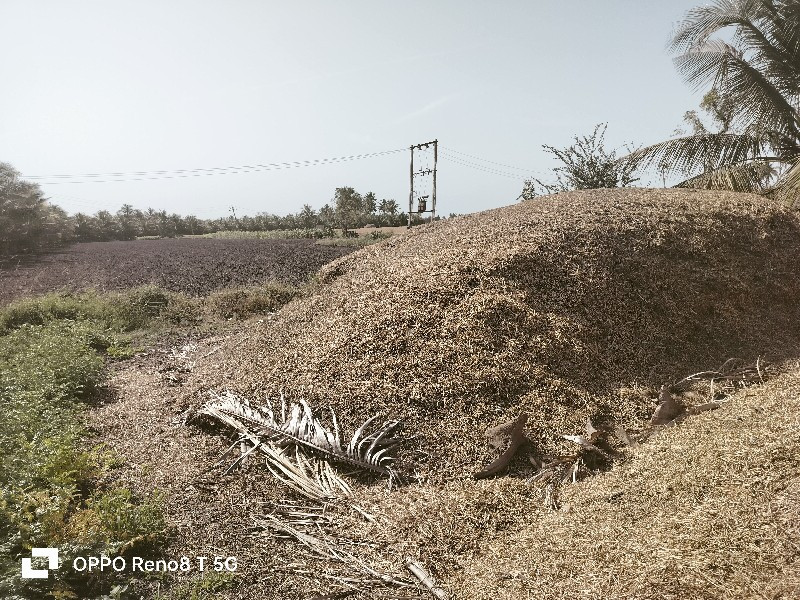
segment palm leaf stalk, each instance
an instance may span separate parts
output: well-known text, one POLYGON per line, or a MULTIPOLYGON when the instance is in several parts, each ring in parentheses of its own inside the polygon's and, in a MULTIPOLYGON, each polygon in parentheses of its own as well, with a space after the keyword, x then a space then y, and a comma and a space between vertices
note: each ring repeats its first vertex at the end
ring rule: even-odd
POLYGON ((676 175, 685 178, 677 186, 764 193, 793 202, 800 193, 800 44, 800 3, 796 0, 716 0, 688 12, 672 39, 671 49, 678 54, 674 61, 687 83, 698 89, 708 85, 726 100, 734 114, 719 133, 711 133, 702 128, 693 135, 681 136, 640 149, 624 158, 640 168, 656 167, 666 175, 676 175), (711 37, 723 30, 734 32, 729 42, 711 37))
POLYGON ((297 491, 312 499, 331 498, 341 494, 349 495, 351 490, 331 466, 329 461, 343 463, 356 469, 372 471, 395 479, 393 451, 401 441, 393 435, 402 427, 400 421, 390 420, 375 428, 380 415, 369 418, 355 432, 348 443, 343 443, 336 415, 331 410, 332 430, 326 427, 315 415, 306 401, 288 404, 282 393, 280 412, 276 411, 269 399, 259 406, 228 391, 222 394, 214 394, 214 398, 203 406, 201 412, 237 430, 243 435, 229 450, 237 446, 242 439, 252 444, 251 452, 257 448, 267 456, 267 466, 274 476, 297 491), (294 450, 294 459, 289 453, 294 450))

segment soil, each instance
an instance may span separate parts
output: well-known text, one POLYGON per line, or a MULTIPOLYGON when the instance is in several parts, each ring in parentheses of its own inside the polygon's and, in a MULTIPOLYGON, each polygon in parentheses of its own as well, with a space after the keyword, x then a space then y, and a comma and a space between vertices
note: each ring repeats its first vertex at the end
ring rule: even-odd
MULTIPOLYGON (((274 483, 264 476, 246 476, 251 467, 247 464, 225 476, 224 471, 235 458, 219 462, 230 441, 223 435, 210 434, 199 426, 188 424, 190 402, 182 398, 181 387, 196 355, 211 352, 218 348, 219 338, 213 337, 203 340, 185 336, 166 340, 129 360, 112 365, 106 401, 87 412, 88 423, 94 439, 90 441, 112 450, 120 460, 120 466, 112 471, 109 482, 129 489, 140 499, 163 493, 163 506, 168 527, 168 543, 162 555, 168 559, 204 556, 235 557, 237 561, 236 584, 232 590, 216 592, 214 598, 239 599, 265 597, 287 597, 276 582, 271 589, 270 573, 274 571, 275 541, 253 533, 253 518, 276 496, 274 483)), ((137 591, 145 597, 153 597, 157 591, 165 592, 167 584, 152 580, 134 581, 137 591)), ((169 585, 178 587, 192 577, 179 574, 169 585)))
POLYGON ((102 291, 119 290, 146 284, 155 284, 174 292, 182 292, 190 296, 201 296, 218 289, 275 282, 297 285, 305 283, 323 265, 354 250, 354 248, 318 245, 313 240, 183 239, 168 239, 87 243, 75 244, 61 251, 0 260, 0 306, 20 298, 56 291, 74 291, 92 288, 102 291))

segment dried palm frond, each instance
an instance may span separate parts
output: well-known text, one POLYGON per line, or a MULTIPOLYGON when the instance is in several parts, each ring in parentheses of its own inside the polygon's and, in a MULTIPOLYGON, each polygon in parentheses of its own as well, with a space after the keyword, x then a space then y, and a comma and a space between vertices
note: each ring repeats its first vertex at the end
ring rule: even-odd
MULTIPOLYGON (((340 478, 326 461, 309 461, 297 449, 294 460, 284 448, 280 448, 262 440, 247 431, 244 436, 240 437, 228 449, 217 464, 221 463, 229 452, 238 445, 243 447, 241 455, 226 469, 225 474, 231 471, 246 458, 258 449, 266 458, 266 467, 280 481, 306 498, 318 502, 334 499, 342 493, 349 496, 351 488, 340 478), (247 449, 247 443, 253 444, 247 449)), ((224 421, 238 430, 240 425, 231 418, 224 421)))
MULTIPOLYGON (((358 582, 360 586, 369 588, 378 587, 398 587, 413 590, 416 586, 413 581, 376 570, 365 561, 352 553, 342 548, 343 542, 349 541, 339 535, 334 536, 319 528, 315 530, 313 534, 304 531, 296 525, 282 520, 274 515, 265 515, 256 521, 256 525, 266 530, 270 530, 279 536, 293 539, 303 545, 312 553, 321 559, 339 563, 345 567, 350 575, 360 575, 358 582)), ((358 546, 351 539, 349 546, 358 546)))
POLYGON ((261 450, 271 458, 270 469, 277 477, 287 483, 312 472, 317 481, 323 482, 322 488, 331 491, 339 487, 346 495, 350 489, 326 461, 331 460, 394 477, 391 467, 394 458, 391 452, 401 441, 392 435, 401 427, 400 421, 390 420, 368 433, 369 429, 381 416, 376 415, 364 422, 355 432, 347 445, 343 444, 336 414, 331 411, 332 431, 324 426, 304 400, 289 405, 281 393, 281 409, 278 415, 269 399, 257 406, 230 392, 225 392, 204 405, 201 412, 231 426, 252 442, 261 444, 261 450), (295 462, 288 462, 285 452, 290 446, 295 448, 295 462), (313 461, 304 455, 306 451, 324 460, 313 461))
POLYGON ((318 460, 310 460, 302 455, 299 449, 295 449, 295 460, 291 459, 285 449, 276 448, 268 444, 261 444, 262 451, 267 455, 267 466, 270 471, 278 480, 307 498, 318 501, 322 501, 335 498, 341 494, 346 495, 351 494, 351 489, 344 480, 340 478, 326 461, 318 460))

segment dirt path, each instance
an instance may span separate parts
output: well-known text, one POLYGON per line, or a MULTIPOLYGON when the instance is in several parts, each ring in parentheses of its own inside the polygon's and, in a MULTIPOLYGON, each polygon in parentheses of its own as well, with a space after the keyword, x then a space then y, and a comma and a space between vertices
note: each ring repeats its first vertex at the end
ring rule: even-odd
MULTIPOLYGON (((243 477, 241 471, 222 477, 225 466, 214 467, 225 448, 223 439, 183 423, 192 396, 183 389, 183 376, 191 367, 193 354, 213 350, 216 340, 212 338, 200 342, 188 340, 177 348, 161 346, 112 367, 109 399, 88 413, 89 425, 99 442, 115 452, 122 463, 111 475, 114 483, 131 489, 139 498, 149 498, 156 490, 163 493, 165 514, 171 533, 165 556, 169 559, 185 556, 236 556, 238 565, 235 589, 214 592, 213 598, 285 598, 293 595, 270 580, 276 549, 270 547, 270 540, 251 535, 252 518, 270 498, 269 488, 258 488, 264 477, 243 477)), ((146 597, 153 597, 159 588, 156 582, 139 582, 135 588, 146 597)), ((191 585, 184 575, 183 581, 173 580, 172 585, 191 585)))

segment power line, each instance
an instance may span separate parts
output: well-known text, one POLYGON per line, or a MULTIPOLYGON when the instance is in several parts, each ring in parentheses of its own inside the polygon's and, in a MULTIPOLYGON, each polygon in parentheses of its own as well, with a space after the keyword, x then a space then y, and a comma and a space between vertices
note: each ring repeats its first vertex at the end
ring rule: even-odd
POLYGON ((223 167, 171 170, 104 173, 45 175, 21 176, 25 179, 49 185, 122 182, 184 178, 217 175, 224 175, 315 166, 366 159, 406 151, 406 148, 371 153, 300 161, 223 167))
POLYGON ((530 169, 522 168, 511 165, 506 164, 493 161, 474 155, 461 152, 449 147, 442 146, 443 149, 449 152, 459 155, 479 160, 479 161, 488 163, 509 168, 513 170, 521 171, 527 173, 534 173, 530 169))
POLYGON ((484 172, 517 180, 524 179, 524 175, 510 173, 478 165, 477 164, 459 160, 449 155, 443 154, 442 157, 445 161, 449 162, 484 172))

